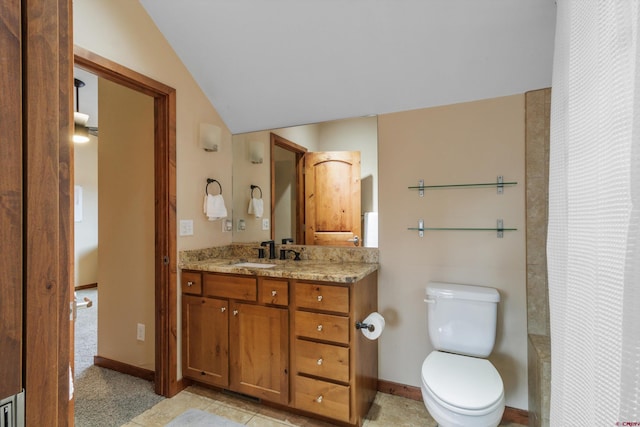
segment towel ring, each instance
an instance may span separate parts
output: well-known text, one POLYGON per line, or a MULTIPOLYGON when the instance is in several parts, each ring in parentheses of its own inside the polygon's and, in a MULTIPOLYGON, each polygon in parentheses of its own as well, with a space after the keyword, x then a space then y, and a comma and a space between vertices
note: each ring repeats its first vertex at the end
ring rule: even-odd
POLYGON ((205 194, 208 195, 208 185, 214 182, 218 184, 220 191, 220 195, 222 195, 222 189, 221 184, 217 180, 209 178, 207 178, 207 185, 205 189, 205 194))
POLYGON ((250 185, 251 191, 251 198, 253 198, 253 190, 257 188, 260 192, 260 198, 262 198, 263 197, 261 188, 259 186, 255 185, 250 185))

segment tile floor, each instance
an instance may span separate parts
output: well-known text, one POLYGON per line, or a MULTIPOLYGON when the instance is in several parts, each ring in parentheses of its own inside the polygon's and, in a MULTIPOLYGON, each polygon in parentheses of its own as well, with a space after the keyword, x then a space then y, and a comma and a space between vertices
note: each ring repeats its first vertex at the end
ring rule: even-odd
MULTIPOLYGON (((123 427, 162 427, 188 409, 193 408, 204 410, 248 426, 263 427, 327 427, 333 425, 328 423, 279 410, 217 391, 197 386, 191 386, 172 398, 164 400, 134 419, 123 427)), ((436 423, 429 415, 422 402, 378 392, 376 398, 363 427, 411 427, 415 426, 428 427, 435 427, 436 423)), ((505 427, 525 427, 518 424, 509 423, 499 425, 505 427)))

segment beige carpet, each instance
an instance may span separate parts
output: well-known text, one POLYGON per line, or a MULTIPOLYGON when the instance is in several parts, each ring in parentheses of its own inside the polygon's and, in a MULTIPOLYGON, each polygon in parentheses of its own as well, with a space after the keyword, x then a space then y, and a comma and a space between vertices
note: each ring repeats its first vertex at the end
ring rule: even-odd
POLYGON ((165 398, 155 394, 151 382, 93 365, 93 358, 97 351, 97 326, 98 292, 94 289, 78 291, 77 296, 80 301, 86 296, 93 300, 92 308, 78 310, 75 339, 75 425, 79 427, 118 427, 126 423, 165 398))

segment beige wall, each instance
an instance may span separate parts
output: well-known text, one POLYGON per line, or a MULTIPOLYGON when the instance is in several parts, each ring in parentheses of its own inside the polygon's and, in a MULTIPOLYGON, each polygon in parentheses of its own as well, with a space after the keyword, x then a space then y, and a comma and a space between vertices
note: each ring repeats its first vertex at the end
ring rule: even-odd
POLYGON ((501 295, 497 341, 491 359, 504 380, 507 406, 527 409, 527 351, 525 278, 524 135, 524 96, 520 95, 378 116, 380 233, 379 309, 386 318, 387 326, 380 340, 380 378, 419 387, 421 363, 433 348, 428 340, 424 297, 425 287, 430 280, 490 286, 497 288, 501 295), (428 190, 423 198, 406 187, 417 185, 419 179, 424 179, 426 184, 442 184, 491 182, 501 175, 508 181, 518 181, 518 186, 506 188, 503 195, 497 195, 495 188, 428 190), (505 233, 504 239, 496 238, 495 232, 465 231, 427 231, 423 238, 406 227, 416 227, 419 218, 424 218, 426 227, 492 227, 497 218, 502 218, 506 227, 516 227, 518 231, 505 233))
POLYGON ((90 136, 90 142, 74 145, 74 184, 82 186, 82 220, 74 223, 75 278, 74 283, 76 287, 90 284, 97 283, 98 253, 98 182, 97 159, 97 140, 96 136, 90 136))
POLYGON ((100 141, 98 146, 99 214, 100 256, 98 266, 98 277, 100 301, 98 311, 98 355, 104 357, 148 369, 154 370, 155 301, 153 297, 155 288, 154 159, 154 117, 153 98, 100 78, 98 86, 100 118, 100 141), (136 336, 138 322, 146 326, 146 341, 137 341, 136 336))
POLYGON ((231 242, 231 233, 223 233, 220 221, 208 222, 202 211, 204 188, 208 177, 216 179, 227 189, 224 195, 227 208, 231 208, 231 135, 214 108, 138 1, 122 0, 74 0, 74 44, 80 46, 176 89, 177 93, 177 219, 194 219, 194 236, 178 237, 177 246, 178 250, 194 249, 227 244, 231 242), (199 123, 209 123, 222 127, 222 141, 218 152, 207 153, 198 147, 199 123))
MULTIPOLYGON (((191 75, 138 2, 126 0, 74 0, 74 44, 84 48, 176 89, 176 137, 177 145, 176 162, 177 220, 190 219, 194 220, 194 236, 177 237, 177 251, 229 244, 233 233, 223 233, 220 221, 208 222, 202 211, 204 190, 208 176, 217 179, 226 190, 224 195, 227 208, 231 208, 232 161, 230 132, 191 75), (221 126, 222 136, 218 152, 207 153, 198 147, 198 137, 200 122, 221 126)), ((147 310, 146 301, 153 301, 154 295, 153 289, 149 288, 146 293, 134 301, 130 311, 147 310)), ((131 318, 123 328, 129 338, 135 333, 135 321, 131 318)), ((125 344, 114 340, 106 345, 115 345, 114 352, 126 351, 125 344)), ((152 322, 147 320, 147 343, 153 342, 152 322)), ((149 349, 143 359, 152 360, 153 353, 149 349)), ((141 366, 128 358, 120 361, 141 366)), ((124 295, 117 297, 120 302, 126 299, 124 295)), ((178 330, 180 330, 180 314, 178 320, 178 330)), ((109 233, 118 232, 110 228, 109 233)), ((105 301, 101 296, 101 304, 105 301)), ((116 326, 109 324, 109 328, 116 326)))

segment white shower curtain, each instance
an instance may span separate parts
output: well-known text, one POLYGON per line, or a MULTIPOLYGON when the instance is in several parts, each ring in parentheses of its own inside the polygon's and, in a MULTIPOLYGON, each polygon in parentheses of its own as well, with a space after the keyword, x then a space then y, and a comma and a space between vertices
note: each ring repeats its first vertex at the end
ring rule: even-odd
POLYGON ((557 21, 552 90, 549 201, 548 262, 552 358, 551 401, 551 426, 597 426, 640 425, 640 82, 639 0, 557 0, 557 21))

